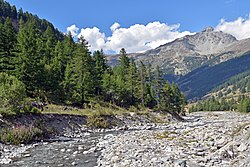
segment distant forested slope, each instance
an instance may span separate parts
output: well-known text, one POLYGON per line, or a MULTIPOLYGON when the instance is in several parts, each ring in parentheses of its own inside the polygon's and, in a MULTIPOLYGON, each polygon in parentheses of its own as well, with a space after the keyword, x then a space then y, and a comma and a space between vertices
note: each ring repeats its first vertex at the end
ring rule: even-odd
POLYGON ((180 87, 182 91, 184 91, 187 96, 188 99, 199 98, 205 95, 212 90, 232 77, 243 72, 250 70, 250 53, 247 53, 241 56, 227 61, 214 66, 204 66, 197 69, 180 78, 177 82, 180 87))

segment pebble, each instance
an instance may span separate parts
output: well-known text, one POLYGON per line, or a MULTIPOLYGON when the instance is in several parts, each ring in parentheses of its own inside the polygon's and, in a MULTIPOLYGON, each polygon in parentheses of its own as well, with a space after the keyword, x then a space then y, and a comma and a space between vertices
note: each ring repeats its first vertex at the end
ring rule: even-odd
MULTIPOLYGON (((250 151, 246 145, 242 143, 236 147, 236 143, 242 140, 242 136, 247 135, 244 133, 239 133, 239 139, 233 138, 231 134, 237 125, 246 123, 250 120, 250 115, 243 116, 239 113, 229 112, 198 112, 186 117, 189 121, 185 122, 172 122, 166 125, 139 125, 136 127, 128 126, 129 131, 125 131, 116 135, 107 135, 99 140, 97 147, 102 149, 101 154, 97 162, 97 167, 106 166, 130 166, 135 167, 140 166, 163 167, 167 166, 190 167, 206 166, 210 167, 217 166, 236 166, 243 162, 241 154, 242 155, 248 156, 250 151), (222 153, 226 153, 226 158, 223 158, 222 153)), ((250 131, 248 127, 248 135, 250 131)), ((249 144, 249 140, 245 142, 249 144)))

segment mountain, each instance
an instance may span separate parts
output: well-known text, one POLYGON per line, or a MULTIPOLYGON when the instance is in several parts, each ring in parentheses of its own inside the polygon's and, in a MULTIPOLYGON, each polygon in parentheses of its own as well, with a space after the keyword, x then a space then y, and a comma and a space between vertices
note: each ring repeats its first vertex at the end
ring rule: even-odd
POLYGON ((42 32, 45 32, 49 26, 51 28, 54 35, 56 39, 62 41, 64 38, 64 34, 54 27, 54 25, 45 19, 40 19, 38 16, 28 12, 25 12, 21 9, 17 10, 14 4, 12 7, 9 3, 3 0, 0 0, 0 23, 4 23, 7 18, 7 17, 11 19, 13 25, 17 32, 19 29, 19 22, 21 17, 26 25, 29 21, 32 21, 36 23, 36 27, 42 32))
MULTIPOLYGON (((212 27, 208 27, 200 32, 193 35, 188 35, 184 37, 177 39, 174 41, 163 45, 145 52, 146 53, 129 54, 129 56, 134 58, 137 62, 142 61, 145 63, 150 63, 153 67, 160 66, 164 74, 184 75, 204 65, 214 65, 228 60, 235 57, 242 55, 250 50, 250 39, 238 41, 236 38, 229 34, 219 31, 214 30, 212 27)), ((113 65, 117 63, 119 55, 114 56, 109 56, 107 57, 109 64, 113 65)))
POLYGON ((178 80, 176 81, 180 87, 181 89, 186 95, 188 99, 199 98, 203 97, 204 96, 214 88, 225 82, 232 77, 239 74, 247 71, 250 70, 250 53, 245 54, 245 55, 237 57, 216 65, 212 66, 205 65, 193 71, 182 77, 178 80))
POLYGON ((244 72, 234 76, 230 78, 225 82, 211 90, 211 92, 204 97, 207 97, 214 96, 219 98, 222 97, 236 97, 240 95, 250 95, 250 70, 248 70, 244 72))

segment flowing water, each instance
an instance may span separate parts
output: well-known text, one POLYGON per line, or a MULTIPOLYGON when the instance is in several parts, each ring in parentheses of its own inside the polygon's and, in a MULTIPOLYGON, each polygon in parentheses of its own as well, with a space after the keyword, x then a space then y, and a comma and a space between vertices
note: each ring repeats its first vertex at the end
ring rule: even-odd
POLYGON ((44 143, 39 144, 33 148, 26 151, 20 158, 16 158, 11 164, 5 165, 1 164, 0 167, 56 167, 63 166, 67 167, 71 166, 82 167, 92 167, 96 165, 97 158, 101 151, 95 148, 99 138, 106 134, 97 133, 95 134, 91 134, 83 138, 79 138, 68 141, 64 140, 65 141, 60 141, 44 143))

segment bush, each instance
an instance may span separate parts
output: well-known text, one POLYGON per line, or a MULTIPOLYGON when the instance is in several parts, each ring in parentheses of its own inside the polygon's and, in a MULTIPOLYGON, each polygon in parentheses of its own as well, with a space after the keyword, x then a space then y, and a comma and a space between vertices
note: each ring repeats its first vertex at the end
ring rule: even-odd
POLYGON ((22 110, 24 98, 26 97, 25 91, 26 93, 25 86, 25 85, 15 77, 7 74, 5 73, 0 73, 0 114, 5 115, 14 115, 22 110))
POLYGON ((108 128, 110 126, 110 122, 109 124, 108 120, 104 119, 106 118, 98 114, 94 114, 90 116, 88 116, 87 120, 87 124, 89 127, 96 128, 108 128))
POLYGON ((8 128, 2 129, 0 132, 0 140, 2 143, 9 144, 17 145, 22 144, 26 144, 36 140, 40 140, 42 137, 42 131, 39 129, 34 127, 18 126, 20 127, 8 128))

